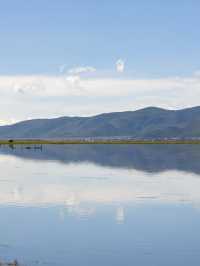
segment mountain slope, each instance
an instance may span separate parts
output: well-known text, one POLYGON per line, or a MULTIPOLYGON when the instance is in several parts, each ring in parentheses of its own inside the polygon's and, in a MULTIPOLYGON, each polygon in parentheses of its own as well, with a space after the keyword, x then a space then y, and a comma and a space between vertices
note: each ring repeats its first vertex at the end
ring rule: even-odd
POLYGON ((56 138, 79 137, 104 137, 121 136, 144 137, 200 137, 200 107, 197 107, 180 110, 169 110, 153 107, 149 107, 135 111, 120 112, 103 114, 91 117, 64 117, 52 119, 40 119, 25 121, 13 125, 0 127, 0 138, 56 138))

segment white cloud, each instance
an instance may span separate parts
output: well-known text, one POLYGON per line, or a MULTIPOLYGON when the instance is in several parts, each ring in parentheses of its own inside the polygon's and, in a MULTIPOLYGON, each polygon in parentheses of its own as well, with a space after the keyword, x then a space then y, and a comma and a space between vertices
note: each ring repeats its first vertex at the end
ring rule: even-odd
POLYGON ((67 115, 93 115, 99 113, 117 111, 134 110, 148 106, 157 106, 165 108, 176 109, 193 106, 200 105, 200 81, 199 77, 193 75, 190 77, 174 77, 154 79, 130 79, 108 78, 82 78, 78 75, 70 75, 66 76, 0 76, 0 120, 6 123, 12 120, 23 120, 28 118, 53 117, 67 115))
POLYGON ((74 91, 72 92, 76 94, 78 93, 76 92, 81 93, 83 89, 84 91, 84 86, 83 88, 81 77, 78 75, 73 75, 69 76, 66 76, 65 81, 66 81, 65 88, 69 91, 74 91))
POLYGON ((70 83, 69 84, 73 85, 74 86, 79 86, 81 81, 80 77, 78 75, 74 75, 72 76, 68 76, 66 77, 66 81, 70 83))
POLYGON ((30 78, 26 80, 23 81, 25 82, 21 82, 21 80, 16 80, 13 85, 14 90, 19 93, 22 94, 39 94, 44 92, 45 90, 45 85, 43 84, 43 80, 39 77, 35 76, 37 77, 30 78))
POLYGON ((83 67, 79 67, 73 68, 68 71, 68 73, 74 75, 86 73, 91 73, 96 72, 96 69, 93 67, 89 66, 85 66, 83 67))
MULTIPOLYGON (((59 69, 59 73, 61 74, 61 80, 63 77, 63 83, 67 90, 71 89, 74 90, 80 90, 80 91, 84 89, 82 85, 82 74, 89 74, 97 71, 96 70, 94 67, 89 66, 85 66, 77 67, 67 70, 66 65, 61 65, 59 69)), ((77 93, 76 91, 75 93, 77 93)))
POLYGON ((77 94, 75 89, 81 84, 85 89, 84 96, 98 96, 100 97, 111 96, 115 97, 120 96, 142 95, 147 96, 149 94, 153 97, 165 93, 167 98, 172 93, 183 93, 196 93, 200 92, 200 81, 198 78, 194 77, 181 78, 177 77, 154 79, 128 79, 106 78, 94 78, 80 79, 80 75, 72 75, 70 76, 63 77, 55 76, 15 76, 11 77, 9 76, 0 76, 0 94, 12 96, 15 94, 27 94, 32 97, 37 96, 44 97, 69 96, 73 96, 77 94))
POLYGON ((121 59, 120 59, 116 62, 116 66, 117 72, 122 73, 124 72, 125 66, 125 62, 121 59))
POLYGON ((200 78, 200 70, 196 70, 194 73, 194 77, 195 76, 200 78))

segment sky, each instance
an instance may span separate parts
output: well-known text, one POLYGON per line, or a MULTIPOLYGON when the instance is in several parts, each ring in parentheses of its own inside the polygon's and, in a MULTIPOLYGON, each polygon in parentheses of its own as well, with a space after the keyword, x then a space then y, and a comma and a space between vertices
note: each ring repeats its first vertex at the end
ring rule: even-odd
POLYGON ((171 109, 177 109, 200 105, 200 18, 199 14, 200 6, 200 0, 122 0, 100 0, 28 0, 6 1, 0 0, 0 124, 9 124, 26 119, 75 115, 86 116, 107 112, 134 110, 148 106, 156 106, 171 109))

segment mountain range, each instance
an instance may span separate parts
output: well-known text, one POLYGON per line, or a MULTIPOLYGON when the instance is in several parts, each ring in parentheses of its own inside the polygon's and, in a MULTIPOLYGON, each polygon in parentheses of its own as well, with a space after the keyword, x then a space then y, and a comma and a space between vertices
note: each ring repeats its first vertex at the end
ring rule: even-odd
POLYGON ((134 111, 107 113, 89 117, 64 117, 49 119, 39 119, 29 120, 6 126, 0 126, 0 139, 17 138, 63 138, 61 139, 72 137, 125 137, 127 136, 135 138, 156 138, 191 137, 200 137, 200 107, 196 107, 179 110, 168 110, 155 107, 149 107, 134 111))

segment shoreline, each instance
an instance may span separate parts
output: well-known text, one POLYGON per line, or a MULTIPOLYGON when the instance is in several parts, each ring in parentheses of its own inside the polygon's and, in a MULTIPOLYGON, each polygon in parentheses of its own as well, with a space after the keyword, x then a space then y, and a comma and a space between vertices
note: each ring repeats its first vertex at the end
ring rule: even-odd
POLYGON ((200 139, 196 140, 195 139, 177 140, 170 139, 166 140, 163 139, 159 140, 131 140, 117 139, 119 140, 111 139, 101 139, 97 140, 93 139, 83 140, 79 139, 75 140, 68 139, 62 140, 55 140, 35 139, 12 139, 8 140, 0 140, 0 145, 57 145, 78 144, 200 144, 200 139))

